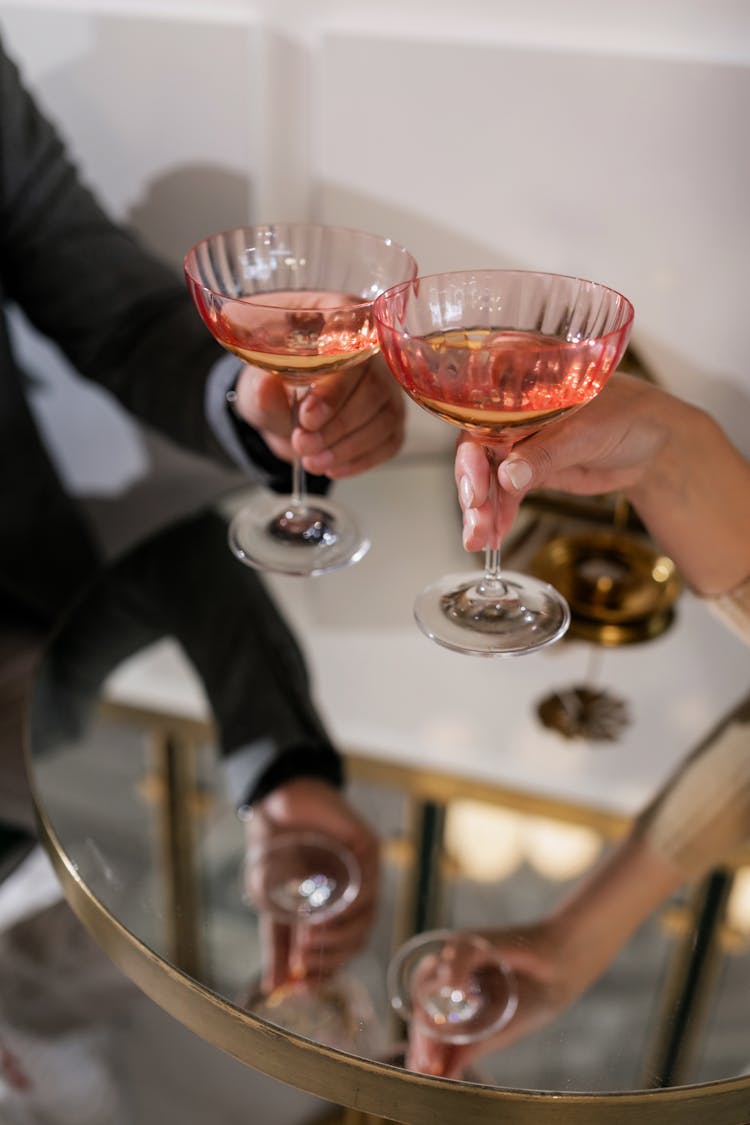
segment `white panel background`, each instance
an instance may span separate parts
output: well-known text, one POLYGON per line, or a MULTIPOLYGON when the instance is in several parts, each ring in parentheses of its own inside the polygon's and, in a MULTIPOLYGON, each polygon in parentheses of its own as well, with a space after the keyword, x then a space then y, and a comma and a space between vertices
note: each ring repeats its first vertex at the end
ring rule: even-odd
POLYGON ((129 216, 156 247, 176 259, 193 237, 248 216, 258 219, 316 217, 388 232, 413 248, 424 271, 478 265, 513 265, 581 273, 621 287, 637 304, 635 342, 666 384, 708 406, 750 453, 750 373, 744 279, 750 254, 750 6, 742 0, 635 0, 627 6, 550 0, 385 0, 353 3, 342 0, 203 0, 17 0, 0 4, 0 26, 46 104, 61 123, 93 182, 119 216, 129 216))
POLYGON ((623 290, 637 306, 635 341, 668 385, 714 407, 750 451, 748 332, 744 282, 750 250, 750 154, 746 124, 750 103, 750 69, 701 61, 610 56, 493 45, 462 45, 458 68, 455 45, 333 36, 324 45, 320 62, 319 140, 315 172, 320 217, 390 229, 409 244, 424 271, 485 265, 554 270, 591 276, 623 290))

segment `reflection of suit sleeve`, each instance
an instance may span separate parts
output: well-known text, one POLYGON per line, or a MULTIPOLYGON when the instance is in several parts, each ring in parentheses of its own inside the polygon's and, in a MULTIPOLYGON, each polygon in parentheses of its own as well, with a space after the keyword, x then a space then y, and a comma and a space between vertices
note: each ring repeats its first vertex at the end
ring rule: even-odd
MULTIPOLYGON (((60 346, 77 371, 109 389, 132 414, 197 452, 230 464, 232 454, 207 420, 207 379, 212 368, 224 354, 198 317, 183 282, 172 270, 146 252, 130 232, 112 222, 80 179, 53 125, 45 118, 20 82, 18 72, 0 46, 0 266, 5 297, 17 303, 41 332, 60 346)), ((250 464, 269 485, 288 487, 288 467, 273 456, 258 435, 245 426, 250 464)))
POLYGON ((46 652, 35 693, 33 742, 35 757, 59 743, 81 739, 106 679, 127 660, 161 638, 173 638, 198 675, 214 720, 228 794, 236 805, 248 803, 293 777, 316 777, 340 786, 344 767, 315 704, 304 652, 256 571, 238 564, 226 547, 226 521, 215 512, 205 512, 176 523, 134 548, 87 590, 46 652))
MULTIPOLYGON (((640 816, 636 828, 658 852, 674 862, 691 879, 699 876, 712 867, 730 859, 750 843, 750 696, 738 709, 718 726, 675 773, 640 816)), ((714 600, 712 607, 727 624, 750 644, 750 579, 731 594, 714 600)))

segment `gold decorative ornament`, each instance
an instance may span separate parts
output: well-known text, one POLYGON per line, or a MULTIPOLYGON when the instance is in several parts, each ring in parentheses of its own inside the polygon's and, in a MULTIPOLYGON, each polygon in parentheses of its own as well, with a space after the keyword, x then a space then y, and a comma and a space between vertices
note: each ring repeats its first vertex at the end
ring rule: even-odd
POLYGON ((631 535, 608 529, 562 535, 552 539, 537 552, 530 565, 533 573, 556 587, 569 602, 572 617, 569 635, 605 646, 615 646, 651 640, 665 632, 673 620, 674 606, 683 586, 674 562, 647 543, 631 535))

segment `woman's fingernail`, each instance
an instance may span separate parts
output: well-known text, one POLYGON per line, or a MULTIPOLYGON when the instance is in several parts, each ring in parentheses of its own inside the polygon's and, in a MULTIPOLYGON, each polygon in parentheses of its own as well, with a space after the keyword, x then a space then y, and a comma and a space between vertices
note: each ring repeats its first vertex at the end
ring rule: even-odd
POLYGON ((520 459, 514 460, 507 460, 505 464, 505 469, 508 476, 513 487, 516 491, 522 491, 529 483, 532 476, 532 471, 531 467, 527 462, 520 459))
POLYGON ((463 524, 463 543, 465 548, 469 550, 468 543, 476 529, 478 517, 477 511, 471 508, 464 513, 463 524))
POLYGON ((462 475, 459 481, 459 495, 462 507, 465 509, 471 509, 474 505, 474 491, 470 480, 468 476, 462 475))

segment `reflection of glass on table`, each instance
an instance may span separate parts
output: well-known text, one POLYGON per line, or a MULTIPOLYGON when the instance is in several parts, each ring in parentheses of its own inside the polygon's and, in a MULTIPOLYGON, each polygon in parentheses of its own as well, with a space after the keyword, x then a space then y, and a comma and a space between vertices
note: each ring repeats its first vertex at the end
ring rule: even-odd
MULTIPOLYGON (((481 1121, 513 1117, 516 1096, 528 1116, 544 1121, 552 1088, 556 1107, 575 1117, 581 1089, 597 1114, 621 1112, 624 1099, 606 1094, 616 1086, 629 1092, 623 1125, 658 1125, 685 1105, 681 1090, 633 1093, 653 1070, 653 1038, 674 1030, 674 995, 690 969, 695 919, 691 902, 678 920, 655 918, 606 981, 607 1012, 617 1012, 617 1052, 609 1051, 607 1035, 590 1036, 590 1022, 602 1013, 597 989, 582 999, 570 1019, 481 1063, 494 1086, 484 1089, 385 1068, 363 1047, 356 1065, 336 1051, 322 1050, 255 1019, 234 1001, 262 967, 257 925, 237 891, 246 838, 224 791, 211 720, 195 674, 167 638, 128 660, 124 650, 93 705, 62 726, 60 707, 83 682, 73 675, 86 633, 79 610, 50 645, 34 695, 31 765, 46 838, 70 899, 111 955, 147 992, 196 1031, 264 1072, 345 1104, 355 1086, 360 1107, 413 1120, 428 1113, 459 1118, 468 1091, 481 1121), (161 834, 174 812, 180 831, 170 834, 184 879, 193 878, 193 899, 179 897, 161 834), (170 942, 171 930, 191 932, 199 955, 188 968, 170 942), (682 950, 670 996, 656 995, 667 963, 682 950), (185 785, 174 787, 174 766, 190 764, 185 785), (154 744, 169 745, 169 755, 153 755, 154 744)), ((633 720, 614 747, 572 745, 540 727, 534 709, 543 684, 566 682, 589 660, 590 645, 568 641, 531 661, 507 661, 500 679, 493 661, 459 662, 414 630, 411 615, 418 542, 426 535, 439 566, 458 550, 451 464, 444 461, 394 464, 341 486, 367 516, 374 535, 372 554, 330 586, 275 579, 292 623, 299 629, 316 673, 318 695, 339 744, 348 748, 350 792, 363 815, 396 799, 399 815, 376 821, 384 833, 386 878, 372 945, 347 971, 367 988, 381 1019, 387 1012, 383 974, 393 946, 416 931, 411 914, 424 880, 417 863, 427 850, 418 813, 427 806, 438 812, 430 872, 437 885, 424 925, 487 925, 488 886, 445 863, 438 815, 462 798, 481 799, 524 818, 532 813, 592 827, 614 840, 664 772, 671 770, 748 691, 744 651, 689 593, 683 596, 674 627, 656 643, 606 654, 619 687, 634 704, 633 720), (435 519, 422 528, 411 516, 426 493, 435 498, 435 519), (349 586, 369 592, 356 617, 348 600, 349 586)), ((721 913, 714 915, 709 969, 719 963, 727 972, 697 997, 716 999, 715 1007, 694 1006, 696 1040, 672 1080, 718 1084, 692 1088, 686 1124, 736 1122, 747 1103, 748 1079, 733 1079, 750 1054, 739 1022, 729 1038, 718 1031, 746 993, 747 959, 722 949, 721 913)), ((527 917, 559 888, 528 862, 492 883, 506 921, 508 896, 527 917)), ((123 640, 116 627, 105 639, 123 640)))
POLYGON ((266 994, 257 978, 237 996, 237 1003, 252 1014, 295 1034, 329 1047, 367 1058, 379 1058, 383 1053, 387 1039, 367 987, 351 973, 341 970, 334 975, 312 983, 289 981, 266 994))
POLYGON ((447 1044, 466 1044, 485 1039, 497 1033, 511 1021, 518 1006, 518 991, 515 975, 486 939, 477 934, 443 929, 418 934, 402 945, 388 967, 387 986, 391 1006, 408 1022, 410 1034, 418 1033, 447 1044))
POLYGON ((319 973, 314 959, 305 958, 304 937, 306 929, 328 923, 355 902, 361 886, 361 870, 353 851, 322 833, 302 830, 282 832, 249 848, 245 858, 245 883, 249 897, 261 914, 267 914, 272 922, 289 928, 288 977, 268 990, 262 986, 263 973, 238 1000, 249 1011, 290 1031, 343 1050, 377 1055, 379 1028, 368 992, 356 979, 341 969, 332 975, 319 973))

